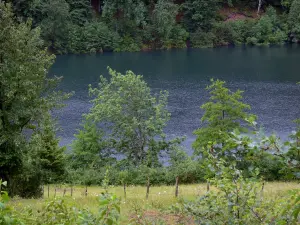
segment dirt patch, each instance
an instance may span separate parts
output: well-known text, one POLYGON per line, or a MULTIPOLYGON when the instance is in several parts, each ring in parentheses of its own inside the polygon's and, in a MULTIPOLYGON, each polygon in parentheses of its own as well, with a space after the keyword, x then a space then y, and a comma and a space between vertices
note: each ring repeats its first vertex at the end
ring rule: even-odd
POLYGON ((225 7, 224 7, 219 11, 219 15, 223 18, 225 22, 232 21, 250 19, 254 19, 259 18, 260 15, 257 15, 257 13, 256 9, 246 8, 225 7))

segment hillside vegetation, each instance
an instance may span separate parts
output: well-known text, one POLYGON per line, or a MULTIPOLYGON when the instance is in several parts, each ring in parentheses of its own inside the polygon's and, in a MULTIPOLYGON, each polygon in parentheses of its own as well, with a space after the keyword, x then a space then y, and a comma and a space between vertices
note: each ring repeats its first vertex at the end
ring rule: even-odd
POLYGON ((240 0, 131 0, 120 1, 116 0, 45 0, 5 0, 12 3, 14 12, 22 21, 32 20, 32 28, 40 27, 42 38, 51 51, 58 54, 69 53, 84 53, 110 51, 135 51, 157 49, 182 48, 191 47, 196 48, 211 47, 225 45, 237 45, 242 44, 259 45, 282 44, 286 42, 298 42, 300 34, 300 5, 298 0, 250 0, 246 1, 240 0))

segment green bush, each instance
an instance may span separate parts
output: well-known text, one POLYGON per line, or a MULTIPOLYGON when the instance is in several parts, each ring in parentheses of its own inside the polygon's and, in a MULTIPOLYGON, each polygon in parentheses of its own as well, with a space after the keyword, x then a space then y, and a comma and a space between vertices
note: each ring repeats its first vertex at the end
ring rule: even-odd
POLYGON ((214 42, 215 38, 215 35, 211 32, 204 32, 200 30, 198 30, 195 32, 190 34, 190 36, 191 46, 194 48, 209 48, 213 47, 214 42))
POLYGON ((281 23, 281 22, 278 18, 278 17, 274 8, 268 8, 266 14, 259 19, 256 24, 252 27, 251 32, 246 40, 246 44, 259 45, 280 44, 282 44, 286 39, 287 41, 287 33, 285 25, 281 23))
POLYGON ((134 38, 128 35, 124 35, 126 36, 122 37, 119 43, 119 45, 114 48, 114 51, 119 52, 133 52, 140 51, 141 49, 142 43, 140 41, 134 40, 134 38))
POLYGON ((106 24, 102 22, 96 21, 88 23, 83 26, 78 26, 74 25, 70 30, 68 40, 68 51, 74 53, 84 53, 95 52, 112 51, 119 46, 120 38, 118 34, 110 30, 106 24))

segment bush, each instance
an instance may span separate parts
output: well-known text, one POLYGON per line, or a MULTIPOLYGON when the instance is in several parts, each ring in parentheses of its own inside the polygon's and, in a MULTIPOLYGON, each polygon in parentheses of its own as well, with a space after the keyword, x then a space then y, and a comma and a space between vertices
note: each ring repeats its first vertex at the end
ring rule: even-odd
POLYGON ((175 48, 186 48, 186 42, 189 35, 187 31, 182 27, 179 25, 175 25, 172 30, 169 38, 163 41, 163 48, 168 48, 166 49, 175 48))
POLYGON ((191 46, 194 48, 209 48, 213 47, 213 44, 215 39, 215 35, 211 32, 207 32, 207 33, 200 30, 198 30, 194 33, 191 33, 190 36, 191 46))
POLYGON ((140 51, 141 49, 142 43, 140 41, 134 40, 131 36, 127 35, 123 36, 125 37, 122 37, 119 43, 119 45, 114 48, 114 51, 119 52, 133 52, 140 51))
POLYGON ((287 33, 285 25, 281 23, 276 14, 276 12, 274 8, 268 8, 266 14, 259 19, 256 24, 252 27, 251 32, 246 40, 246 44, 259 45, 280 44, 282 44, 286 39, 287 41, 287 33))
POLYGON ((120 39, 118 34, 110 30, 106 24, 98 21, 94 21, 86 24, 82 27, 74 25, 70 31, 68 39, 68 51, 74 53, 87 53, 92 52, 113 51, 119 45, 120 39))
POLYGON ((238 45, 244 43, 246 39, 248 30, 252 27, 254 23, 253 20, 235 20, 237 21, 222 22, 214 24, 212 31, 216 37, 214 41, 215 46, 227 44, 233 44, 238 45))

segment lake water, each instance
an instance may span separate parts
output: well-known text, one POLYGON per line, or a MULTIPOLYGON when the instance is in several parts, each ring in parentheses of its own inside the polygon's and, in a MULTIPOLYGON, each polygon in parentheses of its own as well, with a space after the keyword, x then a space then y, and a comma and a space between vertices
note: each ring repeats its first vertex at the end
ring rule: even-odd
POLYGON ((274 132, 278 133, 282 138, 286 138, 295 127, 292 121, 296 118, 300 118, 300 86, 295 83, 300 80, 300 47, 291 45, 279 47, 245 47, 206 49, 193 49, 130 53, 109 53, 89 55, 70 55, 58 56, 56 61, 52 68, 50 73, 65 77, 59 87, 65 91, 75 91, 75 95, 66 102, 67 106, 54 114, 59 118, 62 130, 59 134, 62 146, 70 144, 74 138, 74 134, 80 126, 82 114, 88 112, 90 106, 88 94, 88 85, 91 84, 95 86, 99 80, 100 75, 107 76, 107 66, 121 72, 131 70, 137 74, 142 74, 153 91, 168 90, 170 95, 168 107, 172 116, 165 130, 169 137, 176 136, 186 136, 187 138, 184 144, 189 152, 191 151, 191 144, 195 138, 191 133, 196 129, 201 126, 200 121, 203 111, 199 108, 209 97, 205 89, 209 82, 210 78, 218 78, 226 81, 232 90, 240 89, 244 91, 244 101, 252 106, 251 112, 258 116, 258 123, 265 128, 267 133, 274 132))

